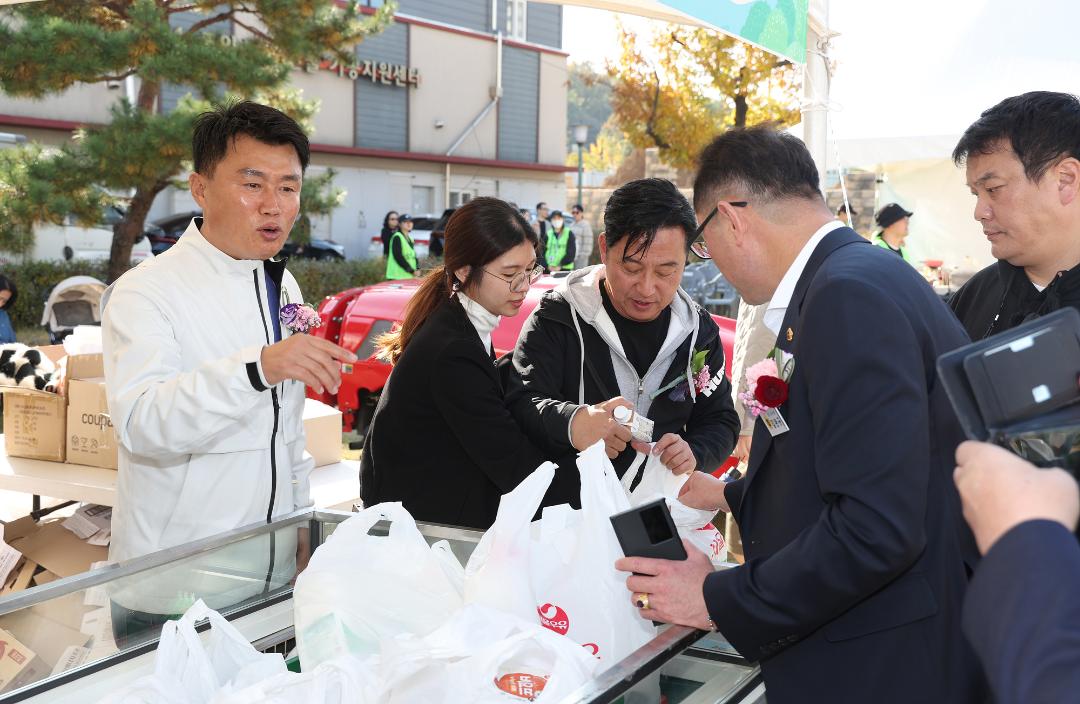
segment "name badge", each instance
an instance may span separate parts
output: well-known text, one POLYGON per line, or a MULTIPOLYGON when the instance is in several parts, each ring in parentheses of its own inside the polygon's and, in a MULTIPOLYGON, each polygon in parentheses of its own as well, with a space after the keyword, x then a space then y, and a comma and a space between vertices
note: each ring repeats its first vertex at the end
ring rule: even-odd
POLYGON ((782 415, 777 408, 769 408, 759 416, 763 421, 771 436, 775 437, 789 431, 789 428, 782 415))

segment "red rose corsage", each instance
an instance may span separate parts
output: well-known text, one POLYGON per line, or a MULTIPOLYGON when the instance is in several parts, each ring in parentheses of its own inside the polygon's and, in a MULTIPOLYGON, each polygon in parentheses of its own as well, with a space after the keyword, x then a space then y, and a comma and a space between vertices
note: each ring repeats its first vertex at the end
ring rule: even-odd
POLYGON ((763 406, 767 408, 776 408, 783 404, 788 398, 788 384, 781 379, 773 376, 762 376, 757 379, 757 383, 754 389, 754 399, 763 406))

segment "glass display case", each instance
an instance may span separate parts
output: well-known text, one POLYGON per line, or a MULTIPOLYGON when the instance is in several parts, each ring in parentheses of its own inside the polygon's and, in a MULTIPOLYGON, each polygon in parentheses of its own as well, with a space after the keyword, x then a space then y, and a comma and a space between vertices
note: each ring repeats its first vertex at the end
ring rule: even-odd
MULTIPOLYGON (((258 650, 289 654, 293 649, 292 579, 297 545, 313 550, 353 513, 309 510, 292 514, 269 524, 260 524, 56 581, 0 598, 0 704, 23 701, 56 704, 95 702, 152 670, 159 625, 142 623, 132 612, 183 613, 197 595, 228 618, 258 650), (113 619, 123 626, 119 645, 114 637, 113 619)), ((759 668, 738 656, 720 637, 685 627, 664 627, 654 640, 598 675, 565 702, 617 702, 634 686, 656 676, 669 704, 707 704, 764 702, 759 668)), ((444 526, 419 524, 428 541, 447 540, 463 565, 483 533, 444 526)))

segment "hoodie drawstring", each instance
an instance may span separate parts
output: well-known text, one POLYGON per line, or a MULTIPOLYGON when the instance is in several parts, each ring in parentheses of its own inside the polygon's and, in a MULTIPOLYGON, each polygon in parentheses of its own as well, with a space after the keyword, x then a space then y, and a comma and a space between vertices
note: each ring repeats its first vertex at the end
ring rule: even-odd
POLYGON ((576 311, 572 305, 570 307, 572 320, 578 337, 580 348, 579 388, 579 397, 578 401, 579 405, 585 405, 584 380, 584 369, 585 349, 582 332, 578 320, 578 316, 576 311))

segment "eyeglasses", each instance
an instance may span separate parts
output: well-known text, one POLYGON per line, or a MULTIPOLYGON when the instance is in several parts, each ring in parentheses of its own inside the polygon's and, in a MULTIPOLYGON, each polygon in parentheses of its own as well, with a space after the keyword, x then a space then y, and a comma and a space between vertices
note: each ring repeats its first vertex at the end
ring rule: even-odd
POLYGON ((537 264, 532 270, 520 272, 510 280, 498 274, 482 269, 486 273, 491 275, 509 284, 511 292, 516 293, 525 291, 541 277, 544 272, 544 268, 537 264))
MULTIPOLYGON (((702 259, 711 259, 706 241, 704 240, 703 233, 710 221, 716 216, 719 211, 719 205, 718 203, 701 223, 695 231, 694 241, 691 245, 690 249, 692 253, 702 259)), ((732 207, 741 208, 749 206, 749 202, 745 201, 721 201, 721 203, 726 203, 732 207)))

